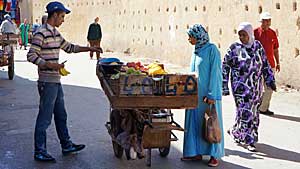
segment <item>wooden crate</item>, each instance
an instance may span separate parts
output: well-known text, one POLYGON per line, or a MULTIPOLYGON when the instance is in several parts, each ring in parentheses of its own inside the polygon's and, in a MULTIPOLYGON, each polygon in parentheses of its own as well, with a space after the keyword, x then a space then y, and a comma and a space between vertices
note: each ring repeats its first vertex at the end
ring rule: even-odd
MULTIPOLYGON (((197 107, 198 103, 198 97, 197 92, 196 90, 196 94, 191 94, 173 95, 152 95, 148 94, 146 95, 142 93, 133 95, 134 94, 120 94, 121 89, 115 86, 117 85, 112 85, 110 84, 108 79, 104 78, 104 75, 97 69, 96 73, 100 81, 101 85, 111 104, 112 108, 117 109, 146 109, 150 108, 171 109, 184 109, 193 108, 197 107)), ((119 83, 119 78, 116 82, 115 80, 114 83, 119 83)))
POLYGON ((197 95, 198 91, 197 90, 197 80, 195 76, 196 75, 182 75, 174 74, 170 74, 165 76, 165 95, 197 95))
POLYGON ((151 148, 163 148, 168 147, 170 146, 171 138, 171 130, 159 130, 155 129, 156 126, 157 128, 157 125, 153 124, 154 128, 148 127, 150 126, 145 126, 143 134, 143 139, 142 137, 143 143, 143 147, 144 149, 151 148))
POLYGON ((152 78, 146 75, 131 75, 127 76, 125 75, 121 75, 119 79, 119 90, 120 90, 119 94, 122 95, 153 95, 153 89, 152 91, 153 82, 152 78))

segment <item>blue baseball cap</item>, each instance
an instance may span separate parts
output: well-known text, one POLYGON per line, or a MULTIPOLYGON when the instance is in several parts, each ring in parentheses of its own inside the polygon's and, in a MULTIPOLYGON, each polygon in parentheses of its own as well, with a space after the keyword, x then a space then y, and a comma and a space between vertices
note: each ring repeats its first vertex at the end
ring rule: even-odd
POLYGON ((55 1, 48 3, 46 7, 46 8, 47 11, 45 12, 50 13, 56 11, 62 11, 66 13, 67 14, 71 12, 69 9, 65 8, 65 6, 60 2, 55 1))

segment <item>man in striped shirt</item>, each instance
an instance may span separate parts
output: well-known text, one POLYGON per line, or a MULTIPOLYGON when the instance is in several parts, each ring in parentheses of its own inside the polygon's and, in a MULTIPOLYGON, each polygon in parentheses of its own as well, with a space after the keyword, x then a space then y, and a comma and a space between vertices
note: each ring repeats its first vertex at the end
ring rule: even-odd
POLYGON ((66 155, 70 153, 82 150, 86 146, 82 144, 78 145, 73 143, 70 139, 67 126, 67 115, 64 104, 63 90, 60 81, 61 76, 59 73, 59 69, 64 67, 64 64, 58 64, 60 48, 69 53, 86 52, 91 51, 96 52, 100 52, 100 48, 88 47, 84 47, 72 44, 66 41, 56 29, 55 27, 59 27, 64 21, 65 14, 71 13, 62 3, 54 1, 56 2, 50 2, 46 7, 48 15, 47 23, 43 25, 36 33, 33 38, 31 47, 27 55, 27 60, 37 65, 39 77, 38 82, 38 90, 40 97, 39 111, 36 122, 34 137, 35 150, 34 153, 34 159, 40 161, 56 161, 47 151, 46 146, 46 131, 50 124, 52 119, 53 114, 57 132, 62 149, 62 153, 66 155))

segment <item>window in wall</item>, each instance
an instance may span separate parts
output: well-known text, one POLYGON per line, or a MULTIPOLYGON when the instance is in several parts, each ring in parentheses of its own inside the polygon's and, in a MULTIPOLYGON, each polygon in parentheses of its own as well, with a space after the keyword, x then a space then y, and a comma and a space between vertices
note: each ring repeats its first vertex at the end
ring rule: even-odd
POLYGON ((133 31, 135 29, 135 25, 133 25, 133 31))
POLYGON ((163 44, 163 42, 161 40, 160 43, 161 47, 163 44))
POLYGON ((147 14, 147 9, 146 10, 145 8, 144 13, 147 14))
POLYGON ((186 5, 185 9, 186 13, 188 11, 188 7, 186 5))
POLYGON ((293 11, 296 11, 297 9, 297 2, 293 2, 293 11))
POLYGON ((259 6, 258 9, 258 13, 261 14, 262 12, 262 6, 259 6))
POLYGON ((147 45, 147 38, 145 41, 145 45, 147 45))
POLYGON ((222 28, 220 28, 219 31, 219 35, 222 35, 222 28))
POLYGON ((218 44, 218 48, 220 49, 221 48, 221 44, 219 42, 218 44))
POLYGON ((135 11, 134 10, 132 14, 135 15, 135 11))
POLYGON ((144 26, 144 31, 146 31, 146 26, 144 26))
POLYGON ((222 10, 221 6, 218 7, 219 12, 223 11, 222 10))
POLYGON ((151 31, 152 33, 154 29, 152 25, 151 27, 151 31))
POLYGON ((152 46, 154 46, 154 39, 152 39, 152 46))
POLYGON ((209 32, 209 28, 210 27, 206 26, 206 31, 209 32))
POLYGON ((176 12, 176 7, 175 5, 173 12, 174 11, 175 14, 176 12))
POLYGON ((178 25, 176 25, 176 30, 178 30, 178 25))
POLYGON ((249 9, 248 5, 245 5, 245 11, 249 11, 249 9))
POLYGON ((298 16, 296 23, 296 25, 298 28, 299 31, 300 29, 300 17, 298 16))
POLYGON ((300 52, 298 48, 295 48, 295 58, 299 56, 300 52))
POLYGON ((160 12, 160 6, 158 9, 158 12, 160 12))
POLYGON ((138 14, 140 14, 140 10, 138 10, 138 14))
POLYGON ((276 3, 276 9, 280 9, 280 3, 276 3))
POLYGON ((169 12, 169 8, 166 8, 166 12, 169 12))
POLYGON ((162 25, 160 28, 160 32, 162 32, 162 25))
POLYGON ((109 1, 110 6, 112 3, 112 1, 109 1))
POLYGON ((234 34, 237 34, 237 29, 235 29, 233 30, 234 34))
POLYGON ((197 6, 195 6, 194 9, 196 12, 198 10, 197 6))
POLYGON ((123 13, 125 14, 126 13, 126 9, 125 8, 123 13))
POLYGON ((171 25, 169 25, 169 30, 171 30, 171 25))
POLYGON ((207 11, 206 10, 206 6, 203 6, 203 12, 207 11))
POLYGON ((187 23, 186 28, 189 29, 189 24, 188 25, 187 23))

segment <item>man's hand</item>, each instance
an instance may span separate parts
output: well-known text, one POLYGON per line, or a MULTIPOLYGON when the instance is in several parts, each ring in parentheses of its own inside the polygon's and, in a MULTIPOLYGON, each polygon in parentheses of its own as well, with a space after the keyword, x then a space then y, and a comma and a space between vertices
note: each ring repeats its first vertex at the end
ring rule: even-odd
POLYGON ((277 72, 280 72, 280 64, 277 64, 276 69, 277 72))
POLYGON ((64 64, 55 63, 47 62, 46 62, 45 66, 48 68, 56 70, 60 70, 59 69, 64 67, 64 64))
POLYGON ((92 52, 96 52, 103 53, 103 51, 101 47, 89 47, 89 50, 92 52))

